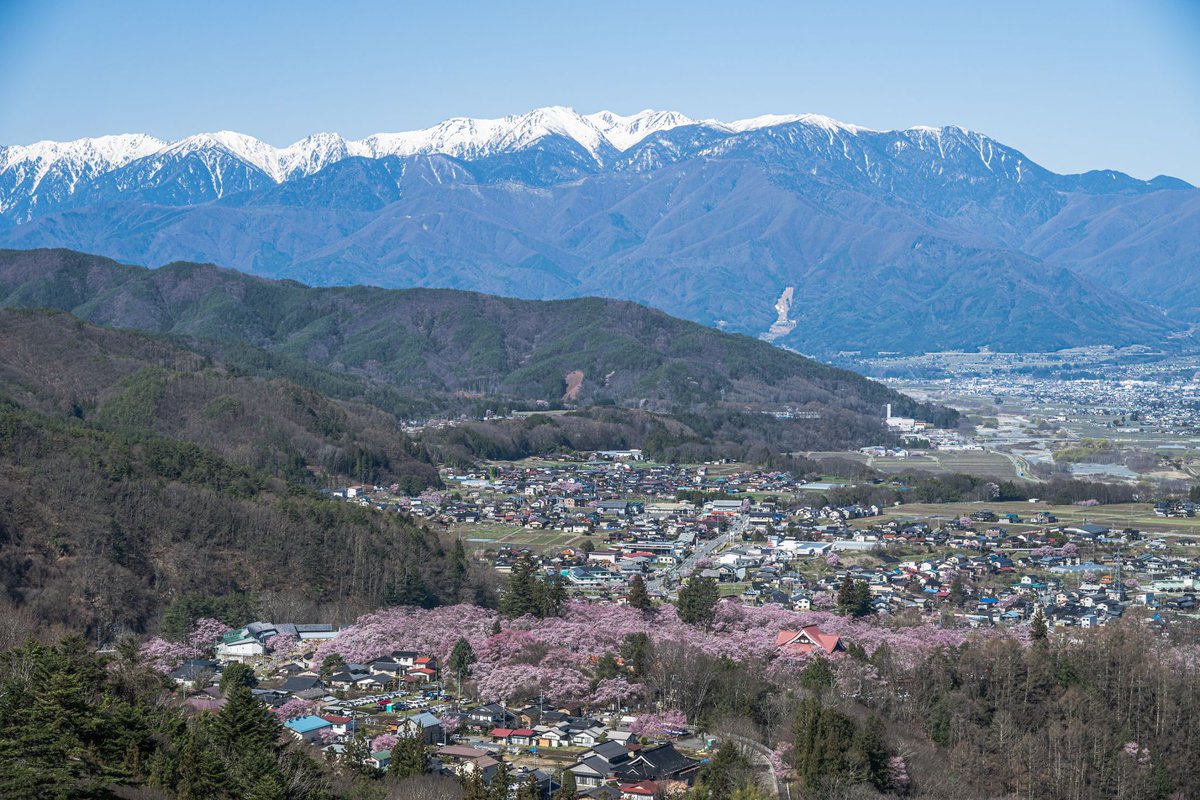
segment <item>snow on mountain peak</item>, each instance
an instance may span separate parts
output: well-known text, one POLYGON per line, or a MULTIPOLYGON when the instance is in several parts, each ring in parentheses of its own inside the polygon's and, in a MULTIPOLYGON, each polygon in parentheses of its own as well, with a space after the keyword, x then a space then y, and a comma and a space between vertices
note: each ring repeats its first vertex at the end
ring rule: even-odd
MULTIPOLYGON (((677 112, 647 109, 627 116, 606 110, 585 115, 565 106, 546 106, 521 114, 489 119, 454 117, 422 130, 376 134, 354 142, 334 133, 317 133, 280 149, 248 135, 227 131, 197 134, 174 142, 166 142, 144 134, 109 136, 65 142, 44 141, 25 146, 0 147, 0 176, 9 187, 0 207, 20 193, 31 197, 48 174, 55 174, 56 192, 74 193, 76 184, 152 156, 151 170, 171 156, 197 154, 208 163, 223 153, 260 171, 276 183, 311 174, 347 157, 409 156, 436 153, 469 160, 531 148, 548 137, 563 137, 580 145, 598 164, 633 147, 650 135, 682 126, 699 125, 736 135, 783 125, 799 124, 822 130, 830 136, 872 131, 816 114, 766 115, 727 123, 716 120, 696 120, 677 112)), ((964 135, 963 129, 915 127, 907 130, 914 136, 964 135)))
POLYGON ((167 143, 146 134, 118 134, 60 142, 46 140, 23 146, 0 147, 0 172, 20 171, 31 184, 30 189, 35 189, 51 170, 57 168, 71 175, 76 179, 92 177, 153 153, 162 148, 167 143))
POLYGON ((787 124, 802 123, 834 132, 846 132, 851 133, 870 132, 870 129, 851 124, 845 123, 823 115, 814 114, 782 115, 769 114, 741 120, 726 124, 724 128, 737 132, 745 132, 787 124))
POLYGON ((603 111, 588 115, 584 119, 601 133, 607 141, 620 151, 626 150, 653 133, 685 125, 695 124, 695 120, 676 112, 647 110, 628 116, 622 116, 609 111, 603 111))
POLYGON ((256 138, 235 132, 225 130, 212 133, 203 133, 190 136, 163 149, 162 154, 189 154, 195 152, 204 152, 215 148, 224 150, 239 159, 261 170, 277 182, 284 180, 289 176, 281 170, 280 159, 281 150, 256 138))

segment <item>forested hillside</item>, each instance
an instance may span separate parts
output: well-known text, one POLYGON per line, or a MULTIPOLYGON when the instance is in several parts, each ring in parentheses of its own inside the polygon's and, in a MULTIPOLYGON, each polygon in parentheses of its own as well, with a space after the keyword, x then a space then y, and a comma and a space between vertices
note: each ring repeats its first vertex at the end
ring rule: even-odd
POLYGON ((177 264, 151 271, 71 251, 0 251, 0 306, 55 307, 97 324, 261 349, 338 372, 429 402, 452 403, 475 397, 481 405, 516 400, 575 405, 605 402, 675 413, 726 409, 753 411, 792 407, 821 413, 823 419, 806 423, 818 440, 827 430, 836 438, 866 441, 883 435, 882 405, 892 402, 895 412, 953 425, 956 412, 919 403, 851 372, 835 369, 745 336, 728 334, 627 302, 591 298, 548 302, 528 301, 447 290, 384 290, 369 287, 311 288, 295 283, 264 280, 208 265, 177 264))
POLYGON ((6 311, 0 314, 0 574, 6 616, 26 630, 49 626, 85 631, 100 643, 124 632, 152 628, 164 607, 186 595, 254 595, 300 614, 321 612, 330 618, 401 599, 423 605, 478 597, 462 552, 448 552, 437 535, 396 515, 383 515, 327 499, 314 489, 332 481, 395 482, 414 492, 439 480, 423 451, 398 431, 393 420, 377 409, 333 401, 289 382, 249 377, 199 354, 140 334, 96 328, 59 312, 6 311))
POLYGON ((292 381, 257 378, 207 356, 146 335, 91 326, 61 312, 0 311, 0 393, 27 408, 44 414, 72 417, 107 430, 152 433, 210 448, 232 462, 267 471, 291 481, 324 487, 329 482, 399 483, 413 493, 439 480, 429 457, 398 430, 394 417, 367 404, 339 402, 292 381))

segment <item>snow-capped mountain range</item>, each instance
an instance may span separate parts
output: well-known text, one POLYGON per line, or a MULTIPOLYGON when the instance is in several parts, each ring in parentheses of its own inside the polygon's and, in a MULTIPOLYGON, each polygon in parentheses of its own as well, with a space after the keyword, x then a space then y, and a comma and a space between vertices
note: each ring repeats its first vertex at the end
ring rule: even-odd
MULTIPOLYGON (((17 197, 48 190, 56 197, 73 193, 81 183, 141 161, 139 172, 151 177, 168 162, 194 154, 231 156, 257 169, 276 183, 313 174, 350 156, 374 158, 436 154, 471 160, 529 149, 548 137, 565 137, 580 146, 601 166, 651 135, 685 126, 696 126, 718 132, 739 133, 798 122, 822 131, 852 134, 868 130, 815 114, 769 115, 730 122, 695 120, 677 112, 647 110, 627 116, 605 111, 584 115, 566 107, 548 107, 497 119, 453 118, 426 129, 399 133, 379 133, 360 140, 348 140, 336 133, 316 133, 285 147, 276 147, 248 135, 230 131, 197 134, 171 143, 146 134, 111 135, 65 142, 43 141, 28 145, 0 146, 0 214, 12 207, 17 197)), ((938 128, 913 128, 914 132, 927 131, 938 136, 938 128)))
POLYGON ((317 134, 283 148, 232 132, 200 134, 171 143, 140 134, 0 148, 0 247, 68 247, 154 267, 174 260, 207 261, 249 272, 317 284, 448 287, 543 299, 593 294, 636 300, 689 319, 757 336, 809 353, 989 347, 1016 350, 1175 341, 1200 323, 1200 191, 1175 178, 1140 180, 1108 169, 1068 176, 1051 172, 1011 146, 957 126, 876 131, 813 114, 769 115, 731 122, 696 120, 675 112, 645 111, 629 116, 550 107, 500 119, 454 118, 424 130, 348 140, 336 134, 317 134))

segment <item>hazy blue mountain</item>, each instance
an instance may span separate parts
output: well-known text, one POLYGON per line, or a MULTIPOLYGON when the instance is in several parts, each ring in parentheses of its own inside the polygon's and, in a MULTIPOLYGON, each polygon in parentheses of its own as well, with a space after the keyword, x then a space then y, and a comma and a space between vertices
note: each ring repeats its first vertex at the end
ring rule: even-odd
POLYGON ((0 245, 21 248, 65 246, 132 262, 211 261, 253 273, 321 285, 369 284, 455 288, 538 299, 599 295, 636 300, 684 317, 811 353, 961 348, 1046 349, 1095 344, 1156 344, 1178 338, 1200 314, 1200 191, 1171 177, 1142 181, 1110 170, 1059 176, 991 138, 955 127, 876 132, 810 114, 721 123, 652 112, 626 117, 549 108, 499 120, 453 119, 427 130, 350 141, 325 133, 281 149, 229 132, 197 136, 156 149, 144 139, 109 146, 102 158, 80 143, 0 149, 0 245))

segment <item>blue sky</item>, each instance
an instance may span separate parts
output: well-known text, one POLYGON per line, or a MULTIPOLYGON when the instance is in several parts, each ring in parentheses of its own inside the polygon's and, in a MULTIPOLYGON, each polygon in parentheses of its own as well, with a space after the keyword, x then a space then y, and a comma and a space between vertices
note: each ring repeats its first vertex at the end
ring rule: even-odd
POLYGON ((205 130, 234 129, 282 146, 315 131, 333 130, 351 137, 427 126, 452 115, 499 116, 553 104, 630 113, 648 107, 674 109, 696 117, 738 118, 768 113, 816 112, 875 128, 957 124, 990 134, 1058 172, 1113 167, 1144 178, 1165 172, 1200 184, 1200 0, 1011 0, 1007 3, 850 0, 835 2, 519 2, 330 2, 251 0, 194 3, 100 0, 0 0, 0 143, 138 131, 174 138, 205 130))

